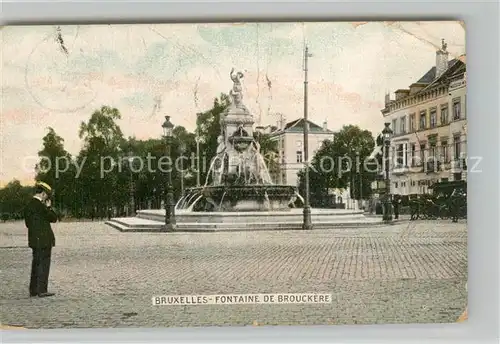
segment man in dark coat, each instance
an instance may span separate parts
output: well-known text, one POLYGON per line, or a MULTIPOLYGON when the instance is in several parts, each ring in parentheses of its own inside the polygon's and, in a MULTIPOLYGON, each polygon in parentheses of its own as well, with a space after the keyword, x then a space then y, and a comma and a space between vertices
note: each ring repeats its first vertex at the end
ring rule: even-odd
POLYGON ((30 284, 29 286, 30 296, 34 296, 43 297, 52 296, 55 294, 47 292, 52 249, 55 245, 55 237, 50 224, 57 221, 57 215, 51 207, 51 200, 52 188, 47 184, 42 182, 38 182, 35 187, 35 195, 26 206, 24 210, 24 217, 26 226, 28 229, 28 245, 32 250, 32 263, 30 284))
POLYGON ((401 203, 401 199, 400 195, 396 195, 398 194, 394 195, 393 196, 392 202, 393 206, 394 216, 395 219, 399 219, 399 212, 401 203))

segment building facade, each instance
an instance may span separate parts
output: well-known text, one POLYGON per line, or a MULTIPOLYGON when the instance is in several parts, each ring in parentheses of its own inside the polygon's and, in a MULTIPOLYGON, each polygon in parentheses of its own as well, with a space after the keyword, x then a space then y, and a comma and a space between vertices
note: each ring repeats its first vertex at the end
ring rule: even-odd
MULTIPOLYGON (((279 171, 271 176, 276 184, 298 185, 298 172, 304 168, 304 137, 303 132, 305 123, 303 119, 299 119, 285 124, 281 122, 279 127, 270 134, 271 139, 277 141, 279 154, 279 171)), ((322 145, 325 140, 333 140, 333 132, 328 129, 326 121, 320 126, 308 120, 309 127, 308 148, 309 161, 311 161, 317 151, 322 145)))
POLYGON ((467 121, 466 110, 466 64, 465 55, 450 60, 446 45, 443 40, 441 48, 436 52, 436 64, 422 77, 408 88, 395 91, 395 100, 391 99, 390 94, 386 95, 385 106, 381 111, 385 121, 390 123, 393 134, 390 150, 390 167, 391 193, 405 195, 427 193, 431 185, 440 181, 450 181, 466 179, 466 150, 467 138, 466 125, 467 121))

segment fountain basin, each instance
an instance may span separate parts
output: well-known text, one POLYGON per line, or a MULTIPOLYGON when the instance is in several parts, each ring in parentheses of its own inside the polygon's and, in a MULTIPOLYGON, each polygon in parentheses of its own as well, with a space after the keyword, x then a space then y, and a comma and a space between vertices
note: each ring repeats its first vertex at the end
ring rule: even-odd
MULTIPOLYGON (((273 230, 301 230, 303 221, 303 210, 299 208, 294 208, 287 211, 270 211, 218 212, 193 212, 185 210, 176 211, 176 232, 201 232, 273 230)), ((342 227, 348 228, 353 227, 369 227, 385 225, 379 218, 365 216, 362 211, 358 211, 339 209, 311 209, 311 218, 314 229, 326 229, 342 227)), ((132 218, 124 218, 112 219, 106 223, 121 231, 138 232, 162 232, 165 218, 165 210, 139 210, 137 216, 132 218)))
POLYGON ((176 210, 190 210, 194 212, 238 212, 267 211, 288 211, 295 195, 298 195, 295 187, 287 185, 263 185, 247 185, 207 186, 200 188, 196 188, 188 189, 184 197, 177 203, 176 210))

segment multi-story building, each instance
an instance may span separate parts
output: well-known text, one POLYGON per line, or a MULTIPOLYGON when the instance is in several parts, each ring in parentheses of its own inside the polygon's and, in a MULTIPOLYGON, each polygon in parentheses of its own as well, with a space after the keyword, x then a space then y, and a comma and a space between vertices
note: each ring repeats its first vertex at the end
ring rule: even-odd
MULTIPOLYGON (((279 167, 278 172, 272 175, 273 181, 278 184, 298 185, 298 172, 304 168, 304 152, 303 133, 305 120, 301 118, 285 124, 280 120, 279 127, 270 134, 271 139, 278 141, 279 163, 279 167)), ((333 132, 327 128, 327 123, 325 122, 320 126, 308 120, 309 127, 308 146, 308 154, 310 162, 317 151, 322 145, 325 140, 333 140, 333 132)))
POLYGON ((466 154, 466 67, 465 55, 450 60, 446 45, 443 39, 442 46, 436 53, 436 64, 416 82, 410 85, 408 89, 400 89, 395 92, 395 99, 391 101, 390 94, 385 95, 385 108, 381 110, 386 123, 390 122, 393 133, 390 153, 391 193, 405 195, 426 193, 429 186, 438 181, 452 181, 466 178, 465 154, 466 154))

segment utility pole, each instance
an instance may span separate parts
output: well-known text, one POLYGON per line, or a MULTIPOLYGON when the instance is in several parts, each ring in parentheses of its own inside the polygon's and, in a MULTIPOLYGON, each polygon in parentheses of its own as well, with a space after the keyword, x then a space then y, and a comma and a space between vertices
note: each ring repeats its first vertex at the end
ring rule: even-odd
POLYGON ((310 197, 309 176, 309 156, 308 151, 309 147, 308 142, 309 129, 308 114, 308 58, 313 56, 309 52, 307 44, 304 52, 304 119, 303 117, 304 123, 303 131, 304 135, 304 150, 305 172, 305 193, 304 198, 303 221, 303 229, 308 230, 312 229, 311 216, 311 211, 309 197, 310 197))

